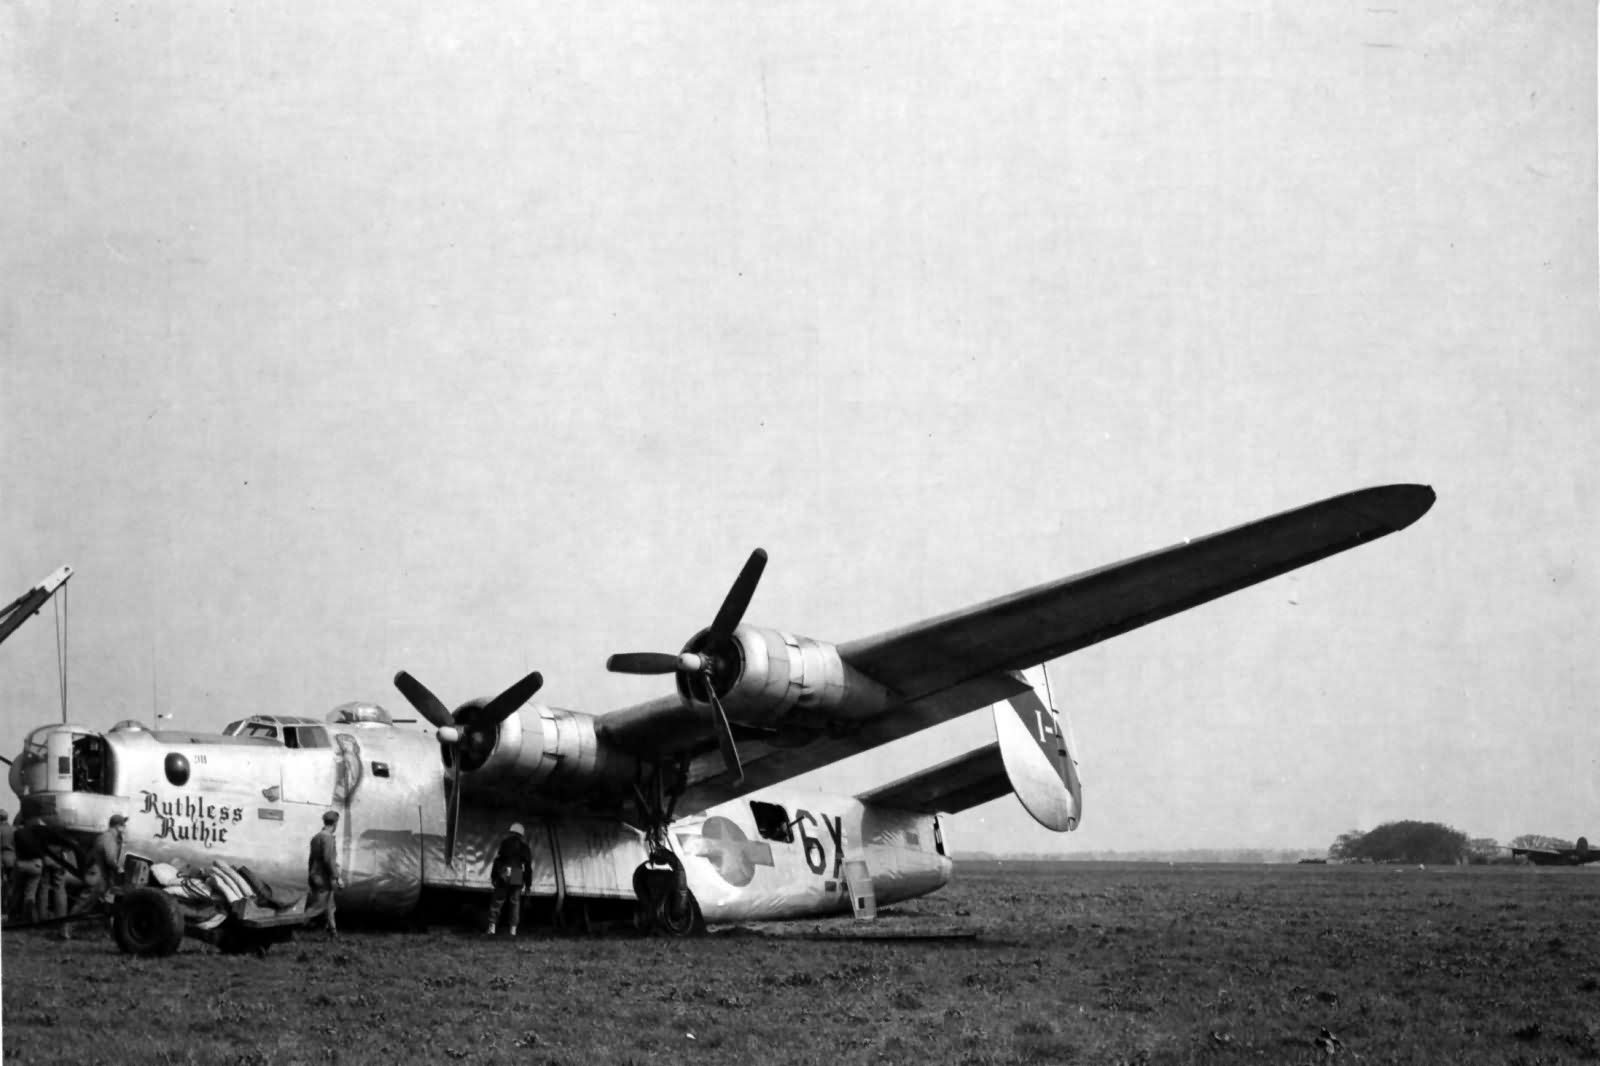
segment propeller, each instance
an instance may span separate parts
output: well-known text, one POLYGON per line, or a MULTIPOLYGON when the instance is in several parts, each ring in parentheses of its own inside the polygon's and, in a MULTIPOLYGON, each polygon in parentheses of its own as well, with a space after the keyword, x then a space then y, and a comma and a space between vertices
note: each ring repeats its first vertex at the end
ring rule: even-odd
POLYGON ((739 652, 734 633, 751 601, 767 561, 767 553, 758 547, 753 551, 725 597, 709 628, 692 638, 684 650, 676 655, 652 652, 621 653, 609 656, 606 666, 610 672, 639 675, 678 674, 691 697, 698 697, 697 684, 704 687, 705 695, 713 710, 713 724, 726 768, 735 788, 744 781, 742 766, 727 715, 719 697, 719 688, 725 690, 737 680, 740 667, 739 652))
POLYGON ((446 780, 446 819, 445 862, 453 865, 460 806, 462 776, 481 767, 493 752, 501 723, 519 710, 542 686, 542 675, 535 670, 491 700, 474 700, 464 703, 452 714, 440 699, 403 669, 394 678, 395 687, 419 713, 435 727, 450 773, 446 780))

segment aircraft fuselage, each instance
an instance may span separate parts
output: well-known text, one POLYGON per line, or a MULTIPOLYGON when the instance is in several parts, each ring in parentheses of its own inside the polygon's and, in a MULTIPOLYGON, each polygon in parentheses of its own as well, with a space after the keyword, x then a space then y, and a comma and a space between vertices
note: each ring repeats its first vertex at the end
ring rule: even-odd
MULTIPOLYGON (((225 734, 50 726, 33 731, 10 776, 21 803, 19 820, 40 819, 87 842, 117 812, 127 816, 123 848, 149 860, 202 868, 219 859, 249 869, 273 887, 303 892, 309 842, 329 810, 339 811, 338 843, 345 884, 337 899, 341 909, 384 915, 411 915, 429 890, 489 891, 491 858, 512 821, 524 823, 534 856, 533 894, 556 900, 634 900, 633 872, 648 858, 644 838, 619 809, 614 816, 555 809, 506 794, 464 794, 453 864, 444 859, 445 772, 437 740, 424 728, 395 725, 383 718, 346 714, 346 722, 264 715, 231 724, 225 734)), ((779 786, 673 821, 666 834, 706 920, 714 922, 792 918, 850 912, 851 881, 858 896, 869 879, 879 904, 921 895, 947 883, 951 872, 936 816, 881 808, 856 799, 779 786)))

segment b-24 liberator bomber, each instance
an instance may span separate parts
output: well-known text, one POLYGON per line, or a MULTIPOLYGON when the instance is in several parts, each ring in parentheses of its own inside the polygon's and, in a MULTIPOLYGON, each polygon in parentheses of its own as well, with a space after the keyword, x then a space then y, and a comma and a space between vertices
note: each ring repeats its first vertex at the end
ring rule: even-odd
POLYGON ((1082 789, 1068 717, 1051 700, 1042 667, 1053 659, 1405 528, 1431 508, 1435 493, 1422 485, 1392 485, 1353 492, 876 635, 834 644, 744 622, 767 557, 752 553, 715 615, 679 652, 614 654, 610 671, 671 677, 674 692, 600 715, 533 703, 543 678, 532 672, 492 698, 449 706, 404 670, 394 684, 428 726, 398 722, 375 703, 345 704, 321 719, 269 712, 240 718, 218 735, 124 724, 106 731, 58 723, 33 730, 9 774, 24 820, 36 819, 87 842, 116 812, 127 815, 126 849, 176 864, 202 866, 221 859, 274 884, 303 885, 307 844, 328 809, 336 810, 344 879, 340 910, 430 916, 436 900, 491 891, 490 860, 508 824, 522 822, 535 856, 532 895, 554 915, 590 919, 624 915, 661 932, 684 935, 714 923, 857 913, 936 890, 952 876, 940 818, 1012 793, 1039 823, 1056 832, 1074 829, 1084 813, 1082 789), (799 775, 974 712, 988 715, 992 738, 940 763, 855 795, 827 796, 793 786, 799 775))

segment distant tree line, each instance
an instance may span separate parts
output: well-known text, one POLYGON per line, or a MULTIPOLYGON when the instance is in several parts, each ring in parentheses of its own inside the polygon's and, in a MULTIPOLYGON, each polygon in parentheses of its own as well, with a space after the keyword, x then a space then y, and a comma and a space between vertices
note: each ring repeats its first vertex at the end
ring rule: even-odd
POLYGON ((1351 862, 1396 862, 1422 864, 1456 864, 1468 861, 1470 840, 1466 834, 1443 824, 1407 820, 1383 824, 1367 832, 1352 830, 1340 835, 1329 849, 1329 860, 1351 862))
POLYGON ((1568 849, 1574 846, 1570 840, 1539 834, 1524 834, 1513 839, 1506 847, 1491 838, 1469 838, 1461 832, 1440 823, 1409 821, 1390 822, 1367 832, 1352 830, 1340 835, 1328 851, 1329 860, 1349 862, 1385 862, 1431 864, 1485 864, 1512 861, 1508 848, 1528 848, 1544 850, 1568 849))

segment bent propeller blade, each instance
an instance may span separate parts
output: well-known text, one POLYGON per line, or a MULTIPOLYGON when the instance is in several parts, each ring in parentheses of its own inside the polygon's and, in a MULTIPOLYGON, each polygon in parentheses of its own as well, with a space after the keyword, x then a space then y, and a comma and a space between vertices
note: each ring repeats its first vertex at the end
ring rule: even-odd
POLYGON ((447 779, 446 784, 447 793, 446 804, 445 849, 444 857, 447 866, 453 866, 459 816, 462 784, 458 770, 451 779, 447 779))
POLYGON ((741 761, 731 729, 731 725, 723 707, 714 690, 709 690, 719 746, 729 777, 730 785, 736 788, 743 784, 744 778, 741 761))

